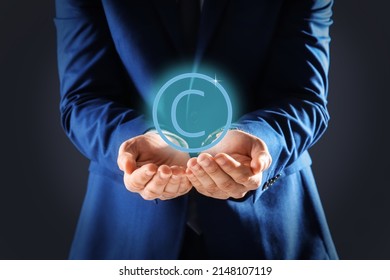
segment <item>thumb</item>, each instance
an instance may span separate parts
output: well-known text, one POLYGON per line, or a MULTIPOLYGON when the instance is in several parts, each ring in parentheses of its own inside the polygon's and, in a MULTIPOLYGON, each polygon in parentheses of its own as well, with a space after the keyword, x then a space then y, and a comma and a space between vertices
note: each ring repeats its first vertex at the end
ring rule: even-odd
POLYGON ((255 141, 254 145, 252 145, 251 156, 252 159, 250 165, 251 169, 254 174, 257 174, 264 171, 269 168, 272 162, 272 158, 268 151, 266 144, 262 141, 258 139, 260 141, 255 141))
POLYGON ((136 168, 136 163, 135 158, 132 154, 127 152, 122 152, 118 157, 117 163, 120 170, 121 170, 126 173, 131 174, 136 168))
POLYGON ((118 154, 117 163, 118 166, 120 170, 124 171, 126 173, 131 174, 136 168, 136 159, 138 155, 136 149, 129 149, 129 145, 131 145, 132 144, 126 141, 120 146, 118 154), (132 152, 128 152, 128 150, 132 150, 132 152))

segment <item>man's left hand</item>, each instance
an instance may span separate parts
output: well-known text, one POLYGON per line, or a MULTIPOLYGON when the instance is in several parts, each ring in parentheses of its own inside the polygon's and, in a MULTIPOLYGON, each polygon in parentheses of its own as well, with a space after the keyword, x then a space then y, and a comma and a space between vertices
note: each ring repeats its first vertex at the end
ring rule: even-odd
POLYGON ((226 135, 217 145, 201 154, 196 158, 192 158, 188 161, 186 173, 193 186, 203 195, 219 199, 223 199, 234 198, 238 199, 244 197, 247 192, 258 188, 261 183, 262 177, 262 172, 268 168, 271 164, 272 160, 266 144, 260 139, 247 133, 237 130, 231 130, 226 135))

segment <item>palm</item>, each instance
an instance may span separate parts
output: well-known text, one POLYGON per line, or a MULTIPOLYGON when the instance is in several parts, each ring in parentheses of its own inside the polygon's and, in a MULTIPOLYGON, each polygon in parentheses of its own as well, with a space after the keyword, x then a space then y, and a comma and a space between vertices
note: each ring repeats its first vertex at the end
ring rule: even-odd
POLYGON ((141 136, 136 143, 135 149, 138 149, 138 157, 136 158, 137 166, 138 167, 151 163, 155 164, 158 166, 162 165, 175 166, 180 166, 185 167, 189 158, 189 155, 183 152, 178 151, 174 149, 164 142, 161 137, 157 134, 151 134, 153 133, 141 136))
POLYGON ((214 147, 207 151, 214 156, 219 153, 225 153, 229 155, 237 161, 244 165, 249 166, 252 159, 251 156, 251 152, 253 144, 250 137, 249 139, 246 134, 238 131, 229 131, 223 139, 214 147))

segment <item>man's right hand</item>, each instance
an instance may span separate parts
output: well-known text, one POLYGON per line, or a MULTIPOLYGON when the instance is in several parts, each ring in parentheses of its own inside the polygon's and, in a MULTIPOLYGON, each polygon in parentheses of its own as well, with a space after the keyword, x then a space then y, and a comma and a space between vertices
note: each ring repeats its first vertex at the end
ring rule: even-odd
POLYGON ((127 189, 132 192, 138 193, 146 200, 159 199, 164 200, 171 199, 185 194, 189 192, 192 186, 185 173, 186 166, 189 159, 189 155, 183 152, 178 151, 169 146, 157 133, 147 133, 146 134, 135 137, 128 140, 121 144, 119 151, 117 162, 119 167, 124 173, 124 183, 127 189))

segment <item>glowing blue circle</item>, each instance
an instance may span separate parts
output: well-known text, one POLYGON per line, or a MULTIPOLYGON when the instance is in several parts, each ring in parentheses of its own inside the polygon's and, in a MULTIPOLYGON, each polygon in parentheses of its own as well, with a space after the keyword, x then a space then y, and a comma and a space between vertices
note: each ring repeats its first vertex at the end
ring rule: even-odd
POLYGON ((212 78, 206 75, 197 73, 186 73, 174 77, 167 82, 162 86, 158 92, 154 101, 152 114, 153 118, 154 125, 159 134, 166 143, 172 147, 180 151, 190 153, 198 153, 211 148, 220 142, 224 137, 227 133, 231 125, 232 121, 232 105, 229 97, 225 89, 217 82, 212 78), (196 78, 204 80, 211 83, 217 87, 222 94, 226 102, 227 106, 227 120, 222 132, 218 138, 210 144, 196 148, 190 148, 182 147, 170 141, 163 133, 158 121, 158 117, 157 113, 158 109, 158 105, 162 96, 167 89, 169 87, 173 84, 178 81, 187 78, 196 78))

